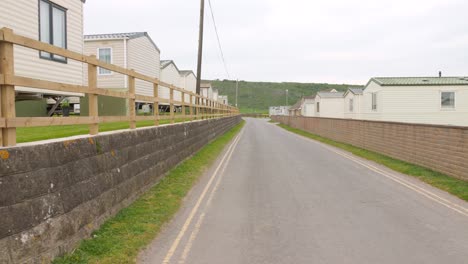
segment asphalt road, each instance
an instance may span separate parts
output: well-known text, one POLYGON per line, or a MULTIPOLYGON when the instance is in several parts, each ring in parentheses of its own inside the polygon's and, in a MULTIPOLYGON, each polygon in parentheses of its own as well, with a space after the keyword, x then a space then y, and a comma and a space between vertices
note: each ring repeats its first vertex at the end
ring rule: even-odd
POLYGON ((468 203, 410 177, 405 176, 341 151, 291 133, 261 119, 248 119, 247 124, 240 136, 225 152, 188 195, 183 207, 172 222, 166 226, 161 235, 139 257, 139 263, 188 263, 192 264, 267 263, 353 263, 358 264, 375 263, 433 263, 468 264, 468 203))

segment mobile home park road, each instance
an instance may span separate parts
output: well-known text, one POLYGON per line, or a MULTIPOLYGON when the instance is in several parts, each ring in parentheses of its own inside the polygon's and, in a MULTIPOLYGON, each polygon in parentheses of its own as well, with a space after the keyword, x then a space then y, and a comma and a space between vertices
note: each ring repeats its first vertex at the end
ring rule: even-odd
POLYGON ((356 263, 390 263, 439 263, 468 264, 468 203, 422 183, 415 179, 397 173, 339 150, 293 134, 261 119, 247 119, 247 124, 240 134, 189 194, 182 209, 149 248, 139 256, 139 263, 188 263, 192 264, 211 263, 215 264, 244 263, 356 263))

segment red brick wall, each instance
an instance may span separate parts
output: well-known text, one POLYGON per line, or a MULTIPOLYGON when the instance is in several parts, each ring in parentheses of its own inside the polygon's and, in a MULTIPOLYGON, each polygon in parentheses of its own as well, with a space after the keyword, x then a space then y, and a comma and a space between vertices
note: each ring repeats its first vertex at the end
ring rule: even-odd
POLYGON ((428 168, 468 181, 468 127, 443 126, 403 123, 326 118, 275 116, 271 118, 278 122, 328 138, 387 155, 391 157, 428 168))

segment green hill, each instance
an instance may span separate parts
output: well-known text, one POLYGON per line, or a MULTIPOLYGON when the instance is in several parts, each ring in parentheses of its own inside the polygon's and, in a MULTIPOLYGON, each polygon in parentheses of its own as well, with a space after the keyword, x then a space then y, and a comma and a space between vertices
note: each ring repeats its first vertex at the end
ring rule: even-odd
MULTIPOLYGON (((282 83, 260 82, 255 82, 239 81, 238 106, 242 113, 247 113, 262 112, 267 113, 270 106, 278 106, 286 104, 286 90, 288 90, 288 105, 292 105, 303 96, 315 95, 318 91, 334 89, 341 91, 345 91, 350 87, 358 87, 353 85, 339 84, 313 83, 290 83, 286 82, 282 83)), ((219 95, 228 95, 229 103, 235 106, 235 101, 236 81, 224 80, 225 81, 215 80, 216 81, 211 81, 214 88, 219 90, 219 95)))

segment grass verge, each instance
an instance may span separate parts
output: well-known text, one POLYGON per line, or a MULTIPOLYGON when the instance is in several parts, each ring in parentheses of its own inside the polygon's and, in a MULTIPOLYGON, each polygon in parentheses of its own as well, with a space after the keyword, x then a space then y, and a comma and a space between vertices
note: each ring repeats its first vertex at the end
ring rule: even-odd
POLYGON ((448 192, 468 202, 468 182, 454 178, 439 172, 423 167, 389 157, 388 156, 364 149, 348 144, 339 142, 298 129, 282 124, 277 125, 289 131, 305 137, 313 139, 329 145, 337 147, 350 152, 355 155, 378 163, 398 172, 416 177, 421 180, 433 186, 448 192))
MULTIPOLYGON (((37 141, 51 139, 67 137, 72 136, 89 134, 89 125, 65 125, 63 126, 32 127, 21 128, 17 128, 17 143, 21 143, 37 141)), ((115 122, 111 123, 104 123, 99 125, 99 131, 102 132, 120 130, 129 128, 129 122, 115 122)), ((137 121, 137 127, 145 127, 154 126, 154 121, 150 120, 146 121, 137 121)), ((160 120, 160 124, 166 124, 170 123, 170 120, 160 120)), ((176 119, 175 122, 177 123, 183 121, 183 119, 176 119)))
POLYGON ((179 209, 185 196, 205 170, 213 163, 228 143, 239 133, 245 122, 241 123, 203 148, 192 157, 188 159, 169 172, 167 176, 145 194, 128 207, 123 209, 114 217, 104 223, 101 228, 93 233, 92 239, 84 240, 76 250, 71 254, 55 260, 53 264, 72 264, 97 263, 102 264, 135 263, 138 253, 156 237, 164 223, 168 222, 179 209))

